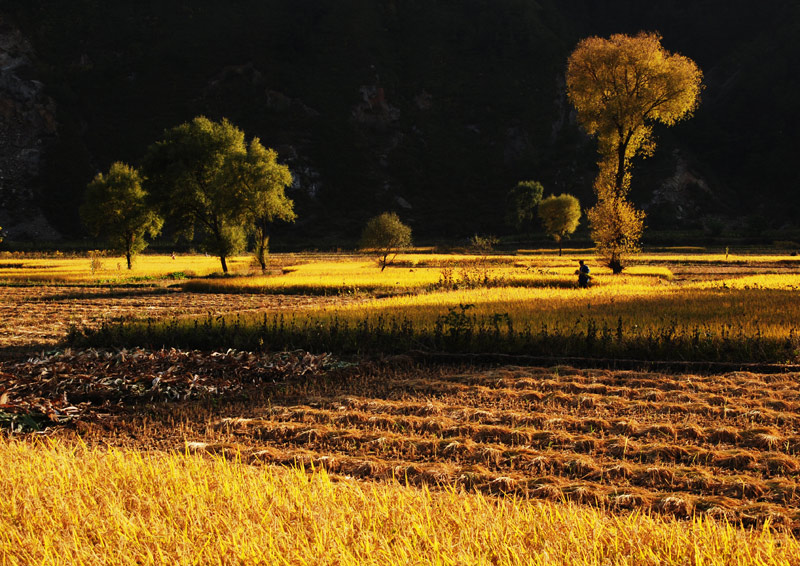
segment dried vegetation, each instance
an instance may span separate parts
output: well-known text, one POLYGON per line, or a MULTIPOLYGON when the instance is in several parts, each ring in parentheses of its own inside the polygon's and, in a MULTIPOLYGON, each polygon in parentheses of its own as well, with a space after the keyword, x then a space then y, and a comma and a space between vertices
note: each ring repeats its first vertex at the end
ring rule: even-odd
POLYGON ((85 351, 2 365, 5 419, 25 427, 24 413, 49 433, 90 442, 228 455, 249 463, 313 467, 336 475, 376 480, 397 480, 418 486, 450 486, 483 493, 589 504, 612 510, 638 509, 685 519, 705 513, 749 526, 765 524, 800 531, 800 445, 797 374, 768 375, 739 372, 709 376, 577 369, 560 367, 546 369, 511 367, 491 369, 414 368, 405 357, 352 368, 327 356, 294 355, 272 356, 229 352, 223 355, 173 351, 116 353, 85 351))

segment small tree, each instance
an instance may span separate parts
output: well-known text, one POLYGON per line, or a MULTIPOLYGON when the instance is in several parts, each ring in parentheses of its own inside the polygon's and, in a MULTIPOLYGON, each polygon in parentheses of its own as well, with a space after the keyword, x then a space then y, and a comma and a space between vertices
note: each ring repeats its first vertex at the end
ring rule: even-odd
POLYGON ((268 251, 270 226, 276 220, 292 222, 296 219, 293 201, 286 196, 285 190, 292 182, 292 177, 288 167, 277 162, 277 154, 274 150, 264 147, 257 137, 250 142, 246 155, 237 155, 231 162, 234 178, 241 186, 242 204, 246 218, 255 241, 255 255, 263 271, 266 271, 266 255, 268 251))
POLYGON ((80 213, 84 223, 95 236, 103 236, 107 238, 112 249, 125 255, 128 269, 132 269, 132 256, 146 248, 148 244, 144 236, 155 237, 160 233, 163 221, 147 202, 147 195, 142 186, 142 180, 137 170, 123 163, 115 162, 111 166, 107 175, 98 174, 87 188, 84 204, 80 207, 80 213))
POLYGON ((624 266, 622 262, 625 257, 639 251, 639 243, 644 227, 644 213, 638 210, 626 199, 607 198, 598 200, 597 204, 587 212, 593 238, 596 243, 599 255, 607 259, 607 264, 615 274, 622 272, 624 266))
POLYGON ((246 241, 246 231, 243 219, 243 198, 240 184, 232 173, 231 159, 247 155, 243 132, 224 119, 220 122, 214 122, 204 117, 199 117, 166 131, 162 140, 149 147, 144 164, 148 190, 167 218, 175 222, 179 233, 191 240, 200 232, 202 248, 219 256, 223 272, 227 273, 227 257, 243 248, 246 241))
POLYGON ((507 213, 506 217, 507 223, 518 231, 522 230, 525 225, 530 226, 535 218, 537 208, 543 196, 543 186, 538 181, 521 181, 509 192, 507 202, 507 213))
POLYGON ((376 250, 382 271, 393 261, 400 249, 411 246, 411 229, 401 221, 396 213, 386 212, 378 216, 369 219, 362 233, 361 240, 361 248, 376 250))
POLYGON ((551 195, 540 202, 538 209, 538 213, 547 233, 559 244, 559 256, 562 256, 562 240, 569 237, 576 229, 579 224, 581 213, 580 203, 576 197, 568 194, 562 194, 557 196, 551 195))

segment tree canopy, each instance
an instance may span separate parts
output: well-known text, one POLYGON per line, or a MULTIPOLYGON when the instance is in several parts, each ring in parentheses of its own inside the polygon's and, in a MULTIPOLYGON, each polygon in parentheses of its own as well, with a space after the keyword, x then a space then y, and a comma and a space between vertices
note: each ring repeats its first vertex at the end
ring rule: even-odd
POLYGON ((255 255, 262 269, 265 270, 271 224, 277 220, 292 222, 296 219, 293 201, 286 196, 285 189, 293 182, 288 166, 277 163, 277 154, 274 150, 264 147, 258 138, 254 138, 248 146, 246 153, 235 155, 231 160, 230 164, 235 182, 239 184, 242 211, 255 241, 255 255))
POLYGON ((581 41, 569 58, 567 72, 568 97, 578 112, 578 120, 586 131, 598 139, 599 171, 594 187, 599 203, 589 214, 593 237, 606 254, 610 265, 615 272, 622 271, 622 256, 636 249, 643 225, 644 215, 626 201, 630 186, 632 158, 652 156, 655 146, 652 128, 654 123, 671 125, 692 115, 699 103, 702 73, 692 59, 664 50, 659 34, 642 32, 633 37, 621 34, 612 35, 609 39, 591 37, 581 41))
POLYGON ((526 226, 530 226, 535 218, 537 208, 543 196, 544 188, 540 182, 528 180, 530 181, 521 181, 508 193, 506 222, 520 232, 526 226))
POLYGON ((538 208, 538 213, 547 234, 559 243, 559 256, 562 252, 561 242, 564 238, 568 238, 578 227, 581 215, 580 201, 574 196, 567 194, 561 194, 557 196, 552 195, 542 200, 538 208))
POLYGON ((397 214, 393 212, 386 212, 368 220, 361 237, 361 247, 376 250, 382 272, 394 258, 400 249, 411 246, 411 229, 401 221, 397 214))
POLYGON ((99 173, 87 187, 85 201, 80 210, 81 216, 88 229, 96 236, 106 237, 113 249, 125 255, 128 269, 132 269, 132 256, 146 248, 148 244, 144 236, 156 237, 161 230, 164 221, 147 202, 147 195, 142 186, 142 179, 138 171, 129 165, 116 161, 111 166, 107 175, 99 173))
POLYGON ((242 218, 242 204, 241 187, 231 173, 230 160, 235 156, 247 155, 244 133, 225 119, 216 123, 202 116, 166 131, 162 140, 150 146, 144 161, 148 189, 168 220, 174 221, 179 233, 191 240, 199 235, 202 248, 220 258, 223 272, 227 273, 227 257, 243 248, 246 240, 246 231, 242 218))

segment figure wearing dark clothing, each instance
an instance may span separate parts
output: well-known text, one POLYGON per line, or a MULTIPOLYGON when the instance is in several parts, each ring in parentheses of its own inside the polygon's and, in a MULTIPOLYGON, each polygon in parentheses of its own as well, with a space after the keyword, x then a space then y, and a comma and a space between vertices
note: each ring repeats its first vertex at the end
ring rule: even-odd
POLYGON ((583 260, 579 260, 579 268, 577 272, 578 276, 578 281, 579 287, 584 288, 588 288, 589 282, 591 278, 589 274, 590 270, 583 260))

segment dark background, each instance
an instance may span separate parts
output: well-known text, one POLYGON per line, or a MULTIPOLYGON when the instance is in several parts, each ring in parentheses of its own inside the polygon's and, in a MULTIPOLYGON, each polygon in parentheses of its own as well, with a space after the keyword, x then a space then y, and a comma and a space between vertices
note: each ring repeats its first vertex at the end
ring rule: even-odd
POLYGON ((36 51, 26 77, 40 82, 55 105, 57 133, 47 140, 37 174, 31 178, 39 206, 52 226, 68 239, 84 236, 76 213, 87 181, 118 159, 137 165, 147 147, 166 129, 200 114, 216 119, 224 117, 278 151, 297 179, 289 195, 296 200, 300 221, 281 235, 301 241, 355 239, 368 216, 393 209, 413 227, 416 238, 460 238, 475 233, 509 233, 503 222, 506 192, 520 179, 536 179, 545 185, 545 194, 569 192, 591 207, 596 156, 594 142, 580 132, 564 92, 566 59, 581 37, 659 30, 666 48, 692 58, 704 72, 703 102, 693 118, 672 128, 656 127, 657 155, 635 164, 632 199, 647 211, 650 230, 749 230, 753 233, 800 227, 800 174, 798 168, 800 5, 796 0, 651 0, 226 0, 4 0, 0 14, 26 37, 36 51))

